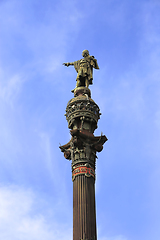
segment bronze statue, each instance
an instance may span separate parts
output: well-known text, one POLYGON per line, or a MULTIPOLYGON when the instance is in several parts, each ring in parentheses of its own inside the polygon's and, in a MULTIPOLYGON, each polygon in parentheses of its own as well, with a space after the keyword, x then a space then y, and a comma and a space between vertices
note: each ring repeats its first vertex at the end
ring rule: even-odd
POLYGON ((99 67, 97 63, 97 61, 94 57, 89 55, 89 51, 88 50, 84 50, 82 53, 83 59, 74 62, 68 63, 63 63, 63 65, 67 66, 74 65, 74 67, 77 72, 77 76, 76 81, 77 81, 76 86, 76 88, 79 87, 83 86, 88 88, 89 84, 92 84, 93 76, 93 68, 98 69, 99 69, 99 67))

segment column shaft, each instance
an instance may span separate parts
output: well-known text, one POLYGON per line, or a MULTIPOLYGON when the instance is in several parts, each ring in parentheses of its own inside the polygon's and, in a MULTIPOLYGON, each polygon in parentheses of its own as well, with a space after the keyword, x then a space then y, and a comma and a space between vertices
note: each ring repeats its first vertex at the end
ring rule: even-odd
POLYGON ((90 240, 97 240, 96 231, 96 220, 95 199, 95 181, 93 177, 87 177, 84 175, 78 175, 80 176, 76 176, 75 180, 73 182, 73 240, 89 239, 90 240))

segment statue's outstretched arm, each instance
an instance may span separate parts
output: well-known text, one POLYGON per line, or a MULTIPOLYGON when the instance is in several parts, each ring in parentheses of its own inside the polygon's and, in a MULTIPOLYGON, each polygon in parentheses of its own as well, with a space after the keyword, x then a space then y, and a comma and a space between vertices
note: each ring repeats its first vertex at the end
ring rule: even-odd
POLYGON ((67 63, 63 63, 63 65, 69 67, 67 66, 74 65, 74 62, 70 63, 69 62, 67 63))

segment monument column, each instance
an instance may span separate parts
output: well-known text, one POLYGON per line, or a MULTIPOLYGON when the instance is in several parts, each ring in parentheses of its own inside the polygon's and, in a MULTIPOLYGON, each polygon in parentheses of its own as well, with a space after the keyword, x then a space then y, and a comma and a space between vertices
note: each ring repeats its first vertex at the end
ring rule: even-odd
POLYGON ((88 83, 82 78, 80 78, 81 86, 77 86, 72 92, 74 93, 74 97, 68 102, 65 115, 68 122, 68 128, 72 130, 70 130, 71 136, 71 140, 65 145, 59 147, 63 153, 65 158, 72 161, 72 170, 73 192, 73 240, 97 240, 96 225, 96 218, 95 195, 95 177, 96 157, 97 159, 96 152, 102 151, 103 145, 107 140, 105 135, 95 137, 93 133, 97 126, 98 119, 100 118, 100 110, 98 106, 91 98, 91 93, 88 87, 88 83), (85 86, 85 81, 87 86, 85 86))

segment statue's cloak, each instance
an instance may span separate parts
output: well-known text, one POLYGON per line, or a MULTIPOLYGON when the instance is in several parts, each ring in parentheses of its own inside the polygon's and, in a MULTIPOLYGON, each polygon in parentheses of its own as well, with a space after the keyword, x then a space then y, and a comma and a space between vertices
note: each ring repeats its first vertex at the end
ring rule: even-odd
POLYGON ((76 70, 78 74, 77 75, 76 81, 77 80, 81 80, 79 79, 86 78, 87 76, 90 85, 91 83, 92 85, 93 75, 93 68, 98 69, 99 69, 99 67, 97 63, 97 60, 92 56, 88 56, 80 60, 73 62, 75 70, 76 70))

